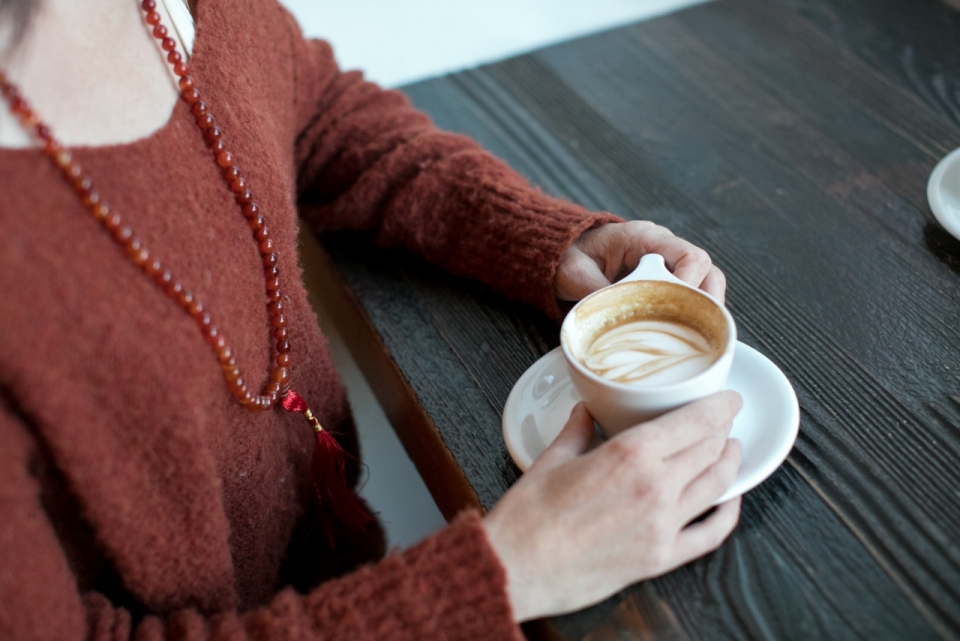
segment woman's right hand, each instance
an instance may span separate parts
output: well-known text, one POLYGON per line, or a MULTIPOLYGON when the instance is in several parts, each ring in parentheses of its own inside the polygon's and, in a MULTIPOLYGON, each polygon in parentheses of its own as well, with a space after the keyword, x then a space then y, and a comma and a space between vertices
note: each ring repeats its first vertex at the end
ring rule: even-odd
POLYGON ((739 514, 740 498, 727 501, 703 521, 687 525, 704 512, 732 485, 740 465, 741 445, 728 437, 733 419, 742 405, 739 394, 723 391, 623 432, 587 453, 593 434, 593 421, 581 403, 575 407, 562 433, 484 519, 489 540, 507 571, 507 591, 517 620, 522 621, 577 610, 605 599, 630 584, 665 573, 718 547, 735 528, 739 514))

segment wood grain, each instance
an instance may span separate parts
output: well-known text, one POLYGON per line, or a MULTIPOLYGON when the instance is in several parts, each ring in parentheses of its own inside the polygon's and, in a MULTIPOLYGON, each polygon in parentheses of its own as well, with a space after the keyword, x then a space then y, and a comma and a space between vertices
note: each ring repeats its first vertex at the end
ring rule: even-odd
MULTIPOLYGON (((803 410, 800 440, 786 467, 746 497, 740 528, 719 552, 583 612, 551 621, 551 633, 566 639, 651 638, 960 638, 960 456, 960 245, 934 224, 924 197, 925 179, 940 156, 960 144, 960 128, 951 103, 960 73, 960 19, 932 0, 722 0, 649 22, 634 25, 408 88, 409 95, 443 127, 470 134, 549 192, 601 209, 660 222, 708 249, 729 278, 729 301, 743 340, 769 355, 793 381, 803 410)), ((483 506, 491 506, 517 477, 500 438, 499 415, 512 384, 531 362, 557 344, 557 328, 538 314, 473 284, 454 279, 400 252, 375 252, 364 238, 337 236, 324 240, 340 273, 414 397, 483 506)))

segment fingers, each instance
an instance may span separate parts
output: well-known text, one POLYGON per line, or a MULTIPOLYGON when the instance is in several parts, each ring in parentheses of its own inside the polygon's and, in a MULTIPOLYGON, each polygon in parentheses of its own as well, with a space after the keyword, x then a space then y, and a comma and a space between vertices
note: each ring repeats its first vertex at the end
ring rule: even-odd
POLYGON ((687 241, 674 235, 664 228, 657 227, 655 231, 649 232, 650 239, 646 244, 649 251, 658 253, 662 255, 668 268, 670 268, 676 277, 693 286, 700 288, 713 267, 711 260, 707 252, 687 241))
POLYGON ((686 527, 679 533, 674 546, 672 567, 678 567, 692 560, 717 549, 735 528, 739 518, 741 503, 741 497, 736 497, 717 507, 716 511, 704 520, 686 527))
POLYGON ((667 459, 706 439, 713 437, 726 436, 729 432, 729 425, 742 406, 742 399, 738 393, 731 391, 722 391, 689 404, 642 425, 640 429, 623 432, 625 437, 634 438, 641 438, 649 442, 649 445, 657 450, 663 459, 667 459))
POLYGON ((700 473, 690 480, 680 497, 679 508, 685 519, 690 519, 702 513, 707 509, 728 490, 735 480, 740 467, 742 452, 742 444, 736 439, 728 439, 718 457, 700 469, 700 473))
POLYGON ((555 467, 584 453, 588 448, 594 436, 594 426, 592 418, 581 401, 573 409, 567 423, 555 440, 536 460, 531 468, 548 469, 555 467))
POLYGON ((595 260, 576 247, 571 247, 564 255, 558 268, 555 283, 555 294, 559 300, 576 301, 597 290, 610 284, 610 282, 606 277, 595 260))
POLYGON ((708 273, 700 285, 700 289, 716 298, 722 305, 725 301, 726 279, 723 273, 717 267, 713 266, 708 273))

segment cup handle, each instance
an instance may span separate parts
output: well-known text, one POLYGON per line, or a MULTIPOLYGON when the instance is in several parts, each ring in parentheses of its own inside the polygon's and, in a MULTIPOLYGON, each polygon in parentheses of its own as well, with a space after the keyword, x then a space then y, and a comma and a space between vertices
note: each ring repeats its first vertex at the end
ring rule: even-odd
POLYGON ((619 281, 619 283, 643 280, 654 280, 671 282, 694 289, 689 284, 684 282, 676 277, 666 268, 664 258, 660 255, 651 253, 643 256, 636 269, 628 275, 619 281))

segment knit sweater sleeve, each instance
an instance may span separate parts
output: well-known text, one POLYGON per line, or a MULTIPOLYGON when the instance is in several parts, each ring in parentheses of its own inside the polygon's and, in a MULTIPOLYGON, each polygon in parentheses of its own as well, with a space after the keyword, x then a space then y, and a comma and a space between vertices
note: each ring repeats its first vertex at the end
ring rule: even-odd
POLYGON ((295 81, 297 86, 296 149, 299 181, 298 187, 302 216, 315 230, 372 230, 380 246, 402 246, 455 274, 477 279, 509 296, 534 305, 553 316, 560 317, 554 293, 555 274, 561 255, 581 233, 598 225, 622 220, 607 213, 594 213, 569 202, 547 196, 469 138, 441 131, 399 92, 384 90, 364 80, 359 72, 340 73, 328 43, 294 38, 295 81))
POLYGON ((465 513, 447 528, 414 547, 340 579, 324 583, 305 596, 288 589, 279 593, 269 605, 246 613, 226 612, 207 614, 183 610, 159 616, 150 615, 135 623, 130 613, 100 593, 81 589, 79 577, 58 537, 57 528, 45 508, 44 493, 37 475, 40 445, 29 429, 5 406, 0 397, 0 506, 0 639, 67 641, 136 639, 140 641, 229 640, 233 641, 328 640, 522 640, 522 633, 513 622, 505 590, 505 573, 486 539, 478 513, 465 513))

